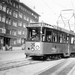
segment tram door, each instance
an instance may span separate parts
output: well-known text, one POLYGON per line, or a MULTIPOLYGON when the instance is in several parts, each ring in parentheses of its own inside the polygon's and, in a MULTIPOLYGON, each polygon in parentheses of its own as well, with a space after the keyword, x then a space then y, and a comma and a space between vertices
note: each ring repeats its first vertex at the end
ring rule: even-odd
POLYGON ((66 55, 69 56, 70 54, 70 39, 69 34, 66 38, 66 46, 67 44, 66 48, 67 47, 66 51, 66 55))

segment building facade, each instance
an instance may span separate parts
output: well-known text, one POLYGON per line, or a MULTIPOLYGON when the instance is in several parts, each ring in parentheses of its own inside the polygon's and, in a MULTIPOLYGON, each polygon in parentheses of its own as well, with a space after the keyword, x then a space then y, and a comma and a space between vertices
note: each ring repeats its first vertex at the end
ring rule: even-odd
POLYGON ((0 0, 0 49, 1 47, 1 46, 5 46, 6 44, 10 46, 10 45, 13 46, 20 46, 25 43, 27 33, 26 26, 30 23, 34 22, 38 22, 39 20, 39 14, 38 14, 30 8, 24 4, 22 3, 18 0, 0 0))

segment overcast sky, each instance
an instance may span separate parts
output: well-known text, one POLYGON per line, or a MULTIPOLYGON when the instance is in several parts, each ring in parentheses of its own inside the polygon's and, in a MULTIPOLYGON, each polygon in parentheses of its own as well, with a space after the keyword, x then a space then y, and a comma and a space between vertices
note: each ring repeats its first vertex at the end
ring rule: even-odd
MULTIPOLYGON (((75 9, 75 0, 20 0, 20 2, 22 2, 26 4, 28 6, 33 9, 39 14, 41 15, 40 20, 41 21, 43 21, 47 23, 55 25, 54 24, 56 25, 58 23, 56 23, 60 14, 60 13, 62 10, 71 9, 75 9)), ((66 13, 72 13, 67 15, 67 16, 64 14, 62 15, 66 17, 69 16, 68 19, 70 19, 72 17, 73 13, 73 11, 69 11, 66 13), (72 15, 71 16, 71 14, 72 14, 72 15)), ((74 20, 72 18, 71 23, 72 21, 72 19, 74 23, 74 20)))

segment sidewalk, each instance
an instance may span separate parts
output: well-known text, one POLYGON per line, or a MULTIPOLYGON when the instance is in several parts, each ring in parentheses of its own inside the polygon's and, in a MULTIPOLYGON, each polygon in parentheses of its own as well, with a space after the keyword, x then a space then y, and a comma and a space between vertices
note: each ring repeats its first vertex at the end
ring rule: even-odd
POLYGON ((16 48, 12 48, 14 49, 12 51, 0 50, 0 63, 5 62, 13 61, 19 59, 27 57, 25 55, 25 50, 23 50, 19 48, 20 49, 16 48))
MULTIPOLYGON (((12 50, 22 50, 23 47, 21 46, 19 47, 12 47, 12 50)), ((4 46, 2 49, 3 50, 0 50, 1 51, 6 51, 4 46)))

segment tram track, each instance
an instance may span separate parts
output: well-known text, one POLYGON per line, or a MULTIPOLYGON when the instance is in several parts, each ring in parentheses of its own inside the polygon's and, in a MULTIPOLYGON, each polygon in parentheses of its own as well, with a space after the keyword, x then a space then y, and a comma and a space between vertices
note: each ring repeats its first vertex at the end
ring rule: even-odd
POLYGON ((43 62, 44 61, 36 61, 29 59, 21 59, 23 60, 18 60, 10 61, 2 63, 0 61, 0 71, 2 71, 10 69, 19 67, 24 66, 35 64, 43 62))
POLYGON ((37 73, 35 75, 68 75, 68 74, 71 75, 72 71, 71 70, 73 69, 74 66, 75 66, 75 63, 74 63, 75 62, 75 59, 72 58, 66 59, 59 63, 53 66, 48 68, 37 73), (71 71, 71 72, 70 71, 71 71))

